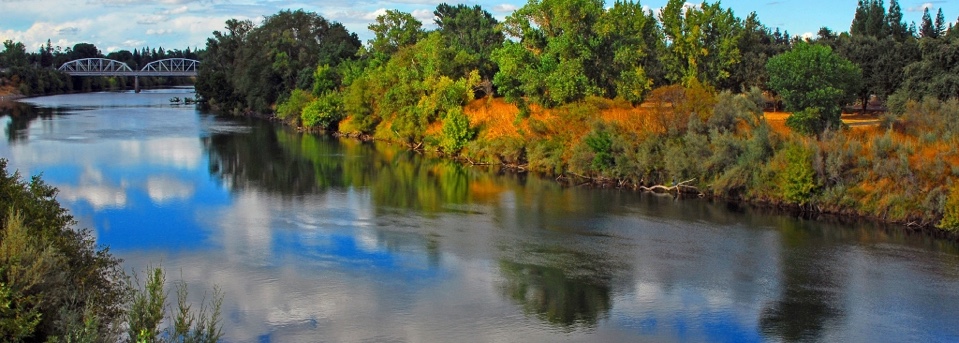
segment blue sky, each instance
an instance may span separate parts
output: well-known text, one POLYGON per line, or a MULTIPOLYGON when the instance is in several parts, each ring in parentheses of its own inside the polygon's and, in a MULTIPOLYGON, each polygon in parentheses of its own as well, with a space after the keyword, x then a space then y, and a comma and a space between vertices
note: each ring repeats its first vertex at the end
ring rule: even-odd
MULTIPOLYGON (((212 31, 222 29, 224 21, 231 18, 256 20, 284 9, 303 9, 316 12, 331 20, 341 22, 365 41, 372 35, 365 27, 379 14, 388 9, 396 9, 411 13, 425 23, 432 24, 432 10, 443 0, 369 0, 347 1, 249 0, 0 0, 0 40, 10 39, 23 42, 32 50, 50 39, 54 46, 68 47, 80 42, 95 43, 104 53, 121 49, 131 49, 145 46, 170 48, 202 47, 212 31)), ((724 0, 722 6, 733 10, 740 18, 756 11, 761 22, 770 27, 785 30, 794 35, 814 34, 822 25, 839 32, 848 30, 856 6, 857 0, 724 0)), ((948 22, 955 22, 959 13, 959 0, 901 0, 900 5, 904 11, 906 22, 919 21, 924 7, 932 8, 933 14, 941 7, 948 22)), ((478 4, 499 18, 503 18, 526 2, 517 0, 463 1, 469 5, 478 4)), ((651 0, 640 2, 652 9, 663 7, 668 0, 651 0)))

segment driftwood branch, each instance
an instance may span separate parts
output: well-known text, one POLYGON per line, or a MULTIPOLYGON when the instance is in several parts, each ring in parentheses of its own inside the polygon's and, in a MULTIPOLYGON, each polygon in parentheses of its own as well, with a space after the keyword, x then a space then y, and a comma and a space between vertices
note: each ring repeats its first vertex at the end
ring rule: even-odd
POLYGON ((703 194, 697 187, 686 185, 689 183, 695 181, 695 177, 694 179, 687 180, 670 186, 658 185, 654 185, 649 187, 645 186, 639 186, 638 189, 649 192, 660 193, 669 193, 674 192, 679 193, 692 191, 701 195, 703 194))
POLYGON ((464 157, 464 158, 470 165, 477 166, 482 166, 491 165, 491 163, 481 162, 476 162, 472 160, 468 157, 464 157))

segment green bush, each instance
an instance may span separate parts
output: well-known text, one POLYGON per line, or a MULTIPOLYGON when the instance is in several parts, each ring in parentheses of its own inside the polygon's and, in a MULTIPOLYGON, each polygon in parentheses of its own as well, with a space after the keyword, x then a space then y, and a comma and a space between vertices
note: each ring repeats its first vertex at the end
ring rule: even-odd
POLYGON ((456 153, 466 145, 475 135, 475 131, 470 127, 468 118, 463 112, 462 107, 456 107, 448 111, 443 121, 442 128, 442 136, 440 145, 446 153, 456 153))
POLYGON ((53 248, 45 245, 36 237, 31 235, 25 225, 23 216, 19 213, 9 212, 3 231, 3 239, 0 243, 0 277, 4 280, 0 285, 0 337, 7 341, 14 342, 24 341, 34 335, 35 330, 40 323, 42 314, 40 306, 43 302, 52 300, 43 290, 54 288, 66 288, 65 281, 58 272, 65 267, 63 256, 53 248))
POLYGON ((223 297, 217 292, 207 311, 191 312, 184 322, 192 323, 191 334, 176 336, 173 328, 167 336, 159 335, 158 327, 163 315, 162 271, 151 271, 150 281, 161 281, 138 292, 129 285, 118 260, 105 249, 97 250, 90 230, 73 230, 74 218, 54 199, 58 191, 35 176, 29 183, 20 179, 19 173, 7 174, 7 161, 0 158, 0 207, 7 211, 0 219, 0 340, 7 342, 120 342, 122 328, 129 328, 130 339, 154 342, 163 337, 174 337, 171 342, 215 342, 220 338, 219 306, 223 297), (175 337, 191 337, 184 341, 175 337))
POLYGON ((782 151, 785 155, 786 164, 785 168, 780 175, 780 185, 783 197, 788 202, 802 206, 807 204, 811 200, 813 193, 817 186, 815 178, 815 172, 812 165, 812 152, 800 143, 791 143, 782 151))
POLYGON ((329 129, 345 117, 343 109, 342 99, 339 93, 327 92, 317 98, 308 104, 302 111, 301 118, 303 125, 308 128, 312 128, 316 127, 324 129, 329 129))
POLYGON ((552 176, 561 175, 565 170, 565 162, 563 161, 564 145, 557 139, 547 139, 543 140, 536 140, 527 142, 529 153, 529 169, 535 171, 545 173, 552 176))
POLYGON ((943 210, 943 217, 938 226, 939 228, 955 232, 959 231, 959 182, 955 182, 950 188, 943 210))
POLYGON ((827 125, 830 125, 828 120, 824 119, 819 108, 808 108, 795 112, 788 117, 785 124, 794 131, 807 135, 817 134, 823 131, 827 125))
POLYGON ((585 144, 589 147, 593 154, 593 156, 590 165, 594 171, 604 172, 611 168, 614 163, 612 148, 613 141, 609 132, 602 129, 591 131, 584 139, 585 144))
POLYGON ((187 303, 188 291, 186 284, 182 282, 176 283, 177 303, 174 313, 170 314, 165 310, 170 307, 167 301, 168 295, 164 289, 165 283, 165 275, 162 268, 149 268, 146 272, 146 281, 143 285, 139 284, 139 275, 135 275, 137 285, 131 285, 136 291, 127 314, 128 336, 133 342, 162 342, 179 343, 184 342, 207 343, 218 342, 222 336, 221 325, 221 317, 222 294, 217 288, 208 303, 203 303, 197 312, 187 303), (161 331, 160 326, 165 321, 170 324, 161 331))
MULTIPOLYGON (((0 282, 10 289, 14 308, 29 309, 35 303, 41 318, 30 336, 30 340, 41 341, 68 336, 68 325, 63 324, 75 319, 82 323, 88 319, 97 321, 101 340, 110 340, 119 334, 115 330, 122 319, 123 307, 128 292, 119 259, 114 258, 106 249, 97 249, 95 240, 89 230, 73 230, 74 218, 55 200, 57 190, 36 177, 27 182, 21 180, 19 173, 8 174, 6 169, 7 161, 0 159, 0 209, 13 212, 0 215, 0 225, 16 224, 21 225, 34 243, 11 246, 10 257, 0 268, 6 271, 0 278, 0 282), (48 249, 50 254, 65 261, 48 275, 40 273, 44 287, 25 289, 11 279, 26 267, 23 263, 34 263, 17 257, 32 254, 30 244, 34 244, 39 249, 48 249), (22 218, 22 223, 16 223, 12 218, 22 218)), ((14 243, 3 237, 3 243, 10 244, 14 243)))
POLYGON ((324 64, 316 67, 316 68, 312 75, 313 82, 312 89, 312 94, 315 96, 319 96, 327 92, 333 91, 337 90, 337 86, 340 82, 340 77, 335 69, 330 67, 328 64, 324 64))
POLYGON ((299 119, 303 109, 315 99, 309 92, 299 89, 294 89, 291 93, 288 98, 283 101, 277 106, 276 115, 280 119, 293 121, 299 119))

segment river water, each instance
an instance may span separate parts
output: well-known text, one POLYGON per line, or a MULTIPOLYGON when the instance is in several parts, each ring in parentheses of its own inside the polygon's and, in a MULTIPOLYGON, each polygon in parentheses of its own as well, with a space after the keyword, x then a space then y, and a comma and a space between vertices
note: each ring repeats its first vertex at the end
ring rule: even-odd
POLYGON ((758 342, 762 341, 959 342, 959 246, 895 228, 804 220, 695 198, 682 200, 625 191, 562 186, 552 180, 460 165, 391 146, 305 134, 263 122, 219 117, 167 101, 172 97, 191 97, 190 90, 157 90, 140 93, 104 93, 42 97, 2 106, 0 156, 24 175, 42 174, 43 179, 60 189, 58 200, 132 271, 162 264, 171 280, 185 280, 196 303, 218 286, 225 292, 223 313, 226 342, 758 342))

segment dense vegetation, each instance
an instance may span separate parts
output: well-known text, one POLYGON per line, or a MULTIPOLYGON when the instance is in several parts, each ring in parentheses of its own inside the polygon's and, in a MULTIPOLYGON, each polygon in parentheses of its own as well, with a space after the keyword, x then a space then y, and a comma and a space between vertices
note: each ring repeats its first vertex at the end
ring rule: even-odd
MULTIPOLYGON (((133 79, 128 77, 71 77, 56 70, 62 64, 69 61, 86 58, 106 58, 124 62, 134 70, 138 70, 150 62, 167 58, 181 58, 198 59, 201 52, 192 51, 188 48, 184 50, 173 50, 141 48, 133 51, 120 50, 104 55, 95 45, 88 43, 79 43, 65 49, 58 47, 54 48, 49 40, 45 46, 39 48, 37 52, 28 52, 23 43, 6 40, 0 57, 0 94, 5 91, 26 96, 75 92, 83 92, 128 89, 133 87, 133 79)), ((192 83, 189 79, 168 77, 142 77, 139 84, 145 88, 163 85, 178 85, 192 83)))
POLYGON ((90 230, 75 230, 73 217, 55 200, 57 191, 35 176, 28 182, 21 179, 18 173, 8 174, 5 160, 0 160, 0 208, 4 209, 0 221, 0 340, 7 342, 119 342, 123 337, 132 342, 214 342, 220 338, 219 305, 222 298, 217 292, 210 304, 204 304, 198 312, 186 303, 186 285, 177 284, 178 306, 168 314, 163 272, 158 268, 150 269, 145 284, 131 283, 121 269, 119 260, 111 255, 107 249, 98 249, 90 230), (167 319, 171 325, 161 332, 160 324, 167 319))
POLYGON ((742 19, 718 3, 687 6, 680 0, 671 0, 656 16, 638 2, 618 1, 608 6, 601 0, 532 0, 501 22, 478 6, 440 4, 434 12, 436 29, 428 31, 410 14, 390 9, 369 26, 375 37, 363 46, 339 25, 302 11, 280 12, 260 25, 230 20, 225 33, 216 32, 207 44, 208 60, 197 89, 215 108, 236 113, 271 113, 290 124, 404 143, 412 148, 436 150, 473 163, 498 163, 566 178, 582 178, 629 187, 684 183, 708 195, 793 206, 806 210, 871 216, 885 220, 957 230, 955 204, 959 203, 959 144, 955 122, 959 116, 959 30, 946 22, 940 10, 934 21, 928 11, 919 26, 904 23, 898 1, 892 0, 887 11, 879 0, 860 0, 849 31, 838 34, 824 27, 810 40, 766 28, 753 13, 742 19), (852 128, 842 121, 842 110, 880 111, 889 106, 881 122, 852 128), (793 113, 784 124, 768 118, 764 111, 781 106, 793 113), (264 41, 261 37, 301 37, 264 41), (294 56, 286 51, 310 52, 294 56))

